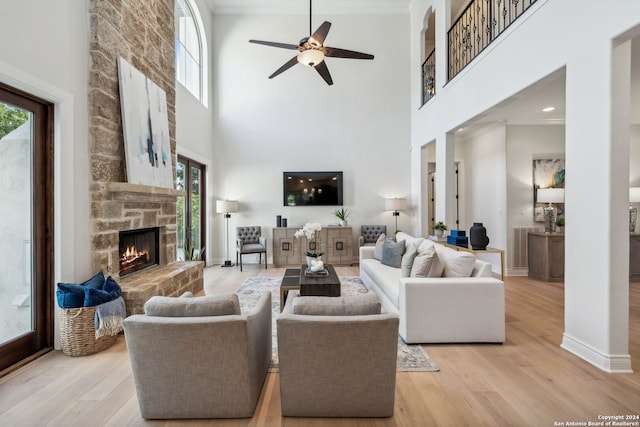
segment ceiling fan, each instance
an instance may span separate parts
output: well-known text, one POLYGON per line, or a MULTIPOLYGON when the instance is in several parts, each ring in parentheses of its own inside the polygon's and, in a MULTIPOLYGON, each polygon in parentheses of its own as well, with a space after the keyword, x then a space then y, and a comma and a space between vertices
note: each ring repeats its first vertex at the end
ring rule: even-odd
POLYGON ((328 85, 332 85, 333 81, 325 61, 325 57, 329 57, 359 59, 366 59, 371 60, 375 57, 369 54, 348 50, 330 47, 323 45, 331 26, 330 22, 326 21, 321 24, 313 34, 311 34, 312 26, 312 0, 310 0, 309 17, 309 30, 310 36, 301 39, 298 45, 258 40, 248 40, 251 43, 286 49, 297 50, 300 52, 270 75, 269 79, 273 78, 292 67, 298 63, 314 68, 325 81, 328 85))

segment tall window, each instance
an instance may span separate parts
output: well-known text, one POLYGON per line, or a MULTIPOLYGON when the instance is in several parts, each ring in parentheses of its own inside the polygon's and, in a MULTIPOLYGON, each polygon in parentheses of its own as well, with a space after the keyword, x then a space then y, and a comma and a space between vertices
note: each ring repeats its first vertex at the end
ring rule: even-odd
POLYGON ((190 0, 176 0, 175 5, 176 70, 176 80, 181 84, 206 106, 207 102, 207 65, 206 42, 202 21, 196 5, 190 0))
POLYGON ((186 195, 178 197, 177 204, 177 260, 191 260, 204 259, 204 254, 200 252, 205 248, 206 212, 205 165, 179 155, 176 170, 176 189, 185 191, 186 195))

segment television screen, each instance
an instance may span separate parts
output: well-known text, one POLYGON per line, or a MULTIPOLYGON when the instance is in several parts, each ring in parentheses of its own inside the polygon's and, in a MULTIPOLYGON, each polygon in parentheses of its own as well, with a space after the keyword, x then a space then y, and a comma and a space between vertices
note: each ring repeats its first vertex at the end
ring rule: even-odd
POLYGON ((343 204, 343 172, 283 172, 283 198, 284 206, 316 206, 339 205, 343 204))

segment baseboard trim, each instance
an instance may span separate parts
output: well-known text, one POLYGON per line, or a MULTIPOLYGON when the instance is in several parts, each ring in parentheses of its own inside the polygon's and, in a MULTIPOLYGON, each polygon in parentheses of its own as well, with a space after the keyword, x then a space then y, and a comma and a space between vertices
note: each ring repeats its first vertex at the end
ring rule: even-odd
POLYGON ((633 373, 631 365, 631 358, 629 354, 623 355, 611 355, 605 354, 595 349, 583 342, 572 337, 565 332, 562 339, 561 348, 566 350, 604 371, 610 373, 633 373))

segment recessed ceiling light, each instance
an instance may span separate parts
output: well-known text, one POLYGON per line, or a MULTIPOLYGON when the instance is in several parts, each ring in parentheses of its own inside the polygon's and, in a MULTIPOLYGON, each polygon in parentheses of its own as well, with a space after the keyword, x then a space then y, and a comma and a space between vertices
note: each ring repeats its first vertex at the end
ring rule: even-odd
POLYGON ((550 112, 556 109, 554 108, 556 107, 549 106, 551 107, 546 107, 541 110, 544 112, 550 112))
POLYGON ((466 128, 462 127, 458 129, 457 132, 461 132, 466 128))

